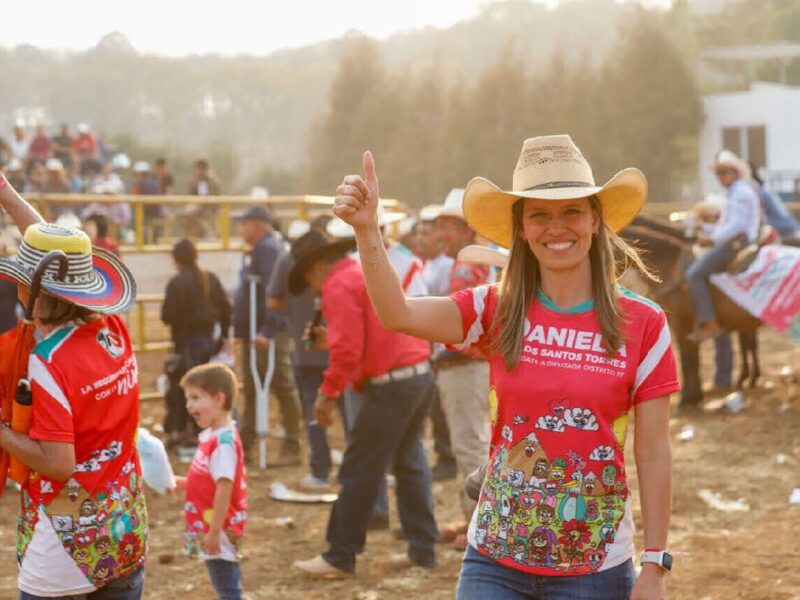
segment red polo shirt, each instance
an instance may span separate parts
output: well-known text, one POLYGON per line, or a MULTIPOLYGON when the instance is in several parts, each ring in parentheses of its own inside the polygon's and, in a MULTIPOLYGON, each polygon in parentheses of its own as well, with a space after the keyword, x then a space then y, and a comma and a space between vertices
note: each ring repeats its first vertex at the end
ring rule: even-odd
POLYGON ((369 298, 360 264, 349 256, 336 263, 324 281, 321 292, 322 311, 327 327, 329 358, 321 390, 328 397, 338 397, 350 384, 357 388, 366 379, 384 374, 391 370, 420 363, 428 359, 431 354, 428 341, 388 331, 382 327, 369 298))

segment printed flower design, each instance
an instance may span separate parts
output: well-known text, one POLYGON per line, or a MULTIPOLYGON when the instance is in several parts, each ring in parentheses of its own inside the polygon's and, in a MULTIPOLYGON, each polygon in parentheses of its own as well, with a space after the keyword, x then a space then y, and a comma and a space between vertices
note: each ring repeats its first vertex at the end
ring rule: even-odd
POLYGON ((580 549, 590 542, 591 534, 584 521, 572 520, 566 522, 560 530, 561 536, 558 543, 573 549, 580 549))
POLYGON ((119 541, 119 553, 122 564, 129 564, 135 561, 141 554, 141 542, 138 536, 134 533, 128 533, 119 541))

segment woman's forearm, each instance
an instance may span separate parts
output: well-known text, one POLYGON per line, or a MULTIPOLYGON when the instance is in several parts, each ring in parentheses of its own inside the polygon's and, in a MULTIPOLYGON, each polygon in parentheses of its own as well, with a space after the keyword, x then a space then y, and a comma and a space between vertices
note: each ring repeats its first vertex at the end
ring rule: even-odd
POLYGON ((74 473, 75 463, 74 446, 68 443, 58 442, 45 442, 31 439, 26 435, 12 431, 8 426, 0 426, 0 447, 19 460, 31 469, 57 481, 66 481, 74 473))
POLYGON ((21 233, 24 233, 28 226, 35 223, 44 222, 42 216, 21 196, 20 196, 1 174, 2 181, 0 183, 0 205, 9 214, 21 233))
POLYGON ((644 548, 666 549, 667 545, 671 506, 671 475, 672 465, 670 444, 668 439, 657 445, 647 444, 646 448, 640 448, 636 453, 636 459, 640 493, 644 538, 644 548))
POLYGON ((388 329, 401 331, 408 328, 410 315, 408 308, 407 301, 398 276, 388 257, 381 232, 376 228, 370 228, 365 230, 356 230, 356 238, 358 249, 368 293, 377 314, 383 326, 388 329))

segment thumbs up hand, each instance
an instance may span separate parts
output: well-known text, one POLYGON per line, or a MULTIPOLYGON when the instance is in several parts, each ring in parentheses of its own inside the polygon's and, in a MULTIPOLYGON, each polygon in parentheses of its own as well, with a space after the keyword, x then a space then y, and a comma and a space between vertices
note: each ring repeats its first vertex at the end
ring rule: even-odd
POLYGON ((364 177, 357 175, 347 175, 337 190, 333 210, 334 214, 357 230, 377 229, 378 225, 377 212, 379 196, 379 188, 374 159, 370 151, 366 151, 363 156, 363 165, 364 177))

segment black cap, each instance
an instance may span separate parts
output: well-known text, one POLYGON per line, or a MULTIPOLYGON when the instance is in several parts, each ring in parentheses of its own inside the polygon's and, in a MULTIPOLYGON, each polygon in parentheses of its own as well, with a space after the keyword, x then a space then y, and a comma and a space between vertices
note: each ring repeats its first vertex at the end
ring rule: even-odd
POLYGON ((305 279, 306 272, 317 262, 331 257, 336 258, 342 257, 355 248, 355 239, 352 238, 330 242, 320 231, 312 230, 299 238, 292 246, 291 252, 294 263, 289 273, 288 284, 289 291, 294 295, 299 295, 304 291, 307 285, 305 279))
POLYGON ((249 220, 267 222, 273 222, 273 217, 271 211, 263 205, 255 205, 249 207, 236 217, 240 220, 249 220))

